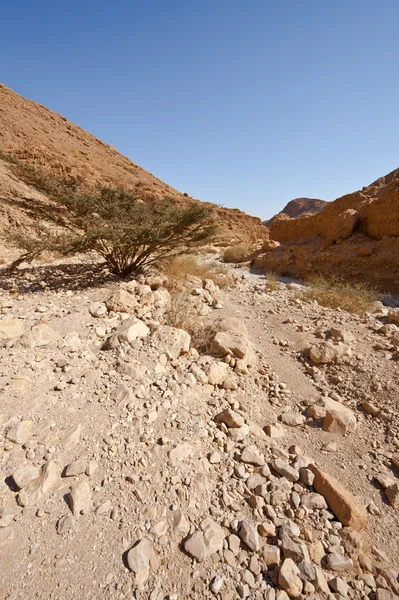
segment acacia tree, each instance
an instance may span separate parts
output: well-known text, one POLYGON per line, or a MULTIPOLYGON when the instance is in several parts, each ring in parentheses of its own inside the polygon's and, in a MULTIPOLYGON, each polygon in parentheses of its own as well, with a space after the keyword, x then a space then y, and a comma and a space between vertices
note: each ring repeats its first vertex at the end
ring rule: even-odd
POLYGON ((35 257, 44 251, 56 251, 66 255, 80 253, 95 252, 102 257, 111 272, 121 276, 126 276, 139 271, 152 264, 182 253, 191 247, 199 245, 213 238, 216 228, 208 208, 197 202, 192 202, 182 207, 178 206, 170 199, 144 201, 130 193, 114 188, 100 188, 97 192, 77 193, 75 186, 67 186, 53 195, 51 203, 40 202, 24 207, 33 222, 28 234, 11 234, 12 239, 24 252, 12 266, 35 257))

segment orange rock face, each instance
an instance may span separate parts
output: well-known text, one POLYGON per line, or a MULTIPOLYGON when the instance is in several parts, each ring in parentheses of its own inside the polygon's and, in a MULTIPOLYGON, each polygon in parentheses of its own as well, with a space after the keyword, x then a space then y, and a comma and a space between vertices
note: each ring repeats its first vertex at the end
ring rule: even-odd
POLYGON ((274 219, 270 229, 270 239, 281 243, 277 248, 266 247, 256 260, 256 266, 269 269, 292 276, 305 277, 316 272, 326 275, 336 275, 371 283, 381 290, 395 293, 399 293, 399 168, 391 173, 358 192, 344 196, 326 205, 320 214, 307 215, 294 219, 283 217, 274 219))

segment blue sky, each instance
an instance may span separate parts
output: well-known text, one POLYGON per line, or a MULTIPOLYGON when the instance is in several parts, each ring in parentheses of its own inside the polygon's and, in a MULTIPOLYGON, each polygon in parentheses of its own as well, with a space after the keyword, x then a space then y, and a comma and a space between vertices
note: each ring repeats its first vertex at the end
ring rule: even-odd
POLYGON ((399 166, 399 0, 390 0, 164 0, 135 0, 93 1, 16 0, 2 4, 0 28, 0 80, 20 94, 51 108, 111 145, 170 185, 199 199, 236 207, 265 219, 281 209, 293 197, 306 196, 331 200, 365 185, 399 166))

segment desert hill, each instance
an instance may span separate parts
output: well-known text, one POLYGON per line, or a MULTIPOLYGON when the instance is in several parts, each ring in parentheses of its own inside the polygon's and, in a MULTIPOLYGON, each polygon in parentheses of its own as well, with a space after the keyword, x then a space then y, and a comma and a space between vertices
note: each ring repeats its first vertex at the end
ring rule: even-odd
MULTIPOLYGON (((322 200, 318 199, 308 198, 296 198, 287 203, 287 205, 277 214, 285 214, 292 218, 297 218, 301 216, 306 213, 316 214, 322 210, 327 203, 327 201, 322 200)), ((264 226, 270 227, 276 215, 270 219, 263 222, 264 226)))
MULTIPOLYGON (((186 197, 181 193, 146 171, 118 152, 112 147, 70 122, 64 117, 35 102, 23 98, 4 85, 0 84, 0 150, 7 154, 31 165, 40 167, 50 174, 57 176, 81 177, 88 185, 117 186, 136 192, 143 197, 169 197, 181 202, 186 202, 186 197)), ((249 216, 237 209, 220 208, 215 206, 214 210, 218 221, 221 226, 220 243, 232 241, 254 242, 265 238, 266 234, 259 218, 249 216)), ((0 229, 9 225, 8 212, 4 207, 0 215, 0 229)), ((0 198, 4 197, 4 181, 0 177, 0 198)), ((9 190, 9 180, 7 184, 9 190)))
POLYGON ((322 211, 314 215, 306 215, 293 219, 284 214, 277 215, 270 227, 270 238, 276 242, 267 246, 271 250, 267 250, 257 260, 258 266, 279 270, 283 267, 286 273, 302 277, 315 272, 337 275, 369 282, 386 291, 399 291, 399 168, 360 190, 344 196, 326 205, 322 211))

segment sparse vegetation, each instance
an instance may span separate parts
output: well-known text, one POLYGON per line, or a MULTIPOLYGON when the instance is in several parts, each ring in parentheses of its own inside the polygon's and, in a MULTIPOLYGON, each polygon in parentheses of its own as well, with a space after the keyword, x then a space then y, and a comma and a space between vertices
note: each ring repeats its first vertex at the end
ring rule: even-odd
POLYGON ((191 337, 191 346, 204 353, 208 350, 212 336, 212 331, 210 327, 205 321, 203 317, 199 316, 195 307, 190 300, 190 293, 185 289, 179 289, 175 288, 170 291, 171 297, 171 302, 169 308, 165 314, 165 320, 167 325, 178 328, 183 329, 189 333, 191 337))
POLYGON ((164 266, 163 271, 168 280, 168 287, 170 290, 177 289, 181 289, 187 279, 191 276, 200 278, 201 280, 210 279, 221 288, 227 287, 233 281, 227 270, 223 265, 218 265, 214 263, 207 263, 201 262, 193 256, 189 255, 181 255, 173 258, 166 262, 164 266))
POLYGON ((127 276, 149 266, 166 260, 212 239, 216 229, 208 209, 200 204, 193 202, 182 208, 178 207, 169 199, 143 201, 132 193, 113 188, 101 188, 95 191, 82 191, 81 180, 53 179, 36 168, 18 164, 19 174, 26 183, 47 194, 51 202, 35 202, 34 206, 24 202, 22 207, 33 222, 29 234, 10 233, 8 240, 23 250, 23 254, 13 263, 12 268, 24 261, 29 261, 46 251, 59 252, 64 255, 95 252, 102 257, 111 272, 120 276, 127 276))
POLYGON ((223 261, 226 263, 239 263, 244 262, 249 260, 254 248, 250 246, 243 244, 239 244, 232 246, 228 247, 224 252, 223 257, 223 261))
POLYGON ((341 309, 351 313, 360 314, 370 310, 373 302, 377 299, 375 290, 369 285, 365 283, 353 281, 350 282, 336 277, 327 278, 320 275, 307 282, 307 289, 300 294, 301 299, 309 302, 316 300, 320 305, 336 309, 341 309))
POLYGON ((267 281, 266 286, 269 291, 274 291, 277 289, 278 285, 278 281, 276 273, 272 271, 267 271, 265 274, 267 281))

